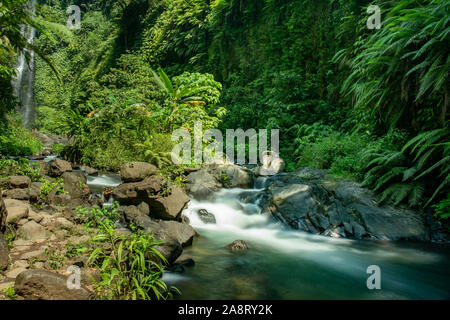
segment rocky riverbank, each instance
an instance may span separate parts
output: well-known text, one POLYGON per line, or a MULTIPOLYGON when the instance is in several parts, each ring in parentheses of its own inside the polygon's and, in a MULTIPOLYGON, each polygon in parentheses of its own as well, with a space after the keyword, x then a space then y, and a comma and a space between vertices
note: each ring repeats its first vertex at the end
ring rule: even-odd
MULTIPOLYGON (((164 178, 155 166, 141 162, 131 162, 123 165, 120 171, 121 185, 98 193, 91 193, 87 177, 99 174, 95 169, 83 167, 76 170, 72 164, 59 158, 51 161, 35 161, 40 177, 38 182, 35 176, 9 176, 1 179, 0 252, 0 292, 14 292, 19 299, 98 299, 95 284, 101 279, 101 272, 87 263, 92 247, 92 239, 99 231, 88 226, 78 213, 79 209, 106 208, 114 201, 118 202, 118 227, 113 231, 119 235, 128 235, 136 228, 152 235, 159 244, 155 247, 167 261, 167 269, 179 272, 195 263, 192 258, 183 254, 183 250, 192 245, 198 235, 183 214, 191 198, 198 200, 214 199, 218 190, 225 188, 240 188, 239 203, 259 206, 261 213, 282 224, 286 228, 329 237, 371 240, 402 240, 448 242, 448 233, 433 219, 407 208, 396 208, 379 204, 375 195, 357 183, 335 179, 329 176, 326 171, 303 168, 291 173, 283 173, 284 164, 278 164, 275 175, 266 176, 262 167, 250 169, 227 163, 216 163, 186 170, 186 185, 177 185, 164 178), (82 278, 80 289, 72 290, 67 288, 68 270, 72 266, 79 266, 82 278)), ((216 217, 206 210, 198 210, 197 215, 205 224, 216 224, 216 217)), ((246 251, 249 247, 246 242, 237 239, 227 247, 232 252, 246 251)), ((110 252, 114 250, 110 244, 104 243, 101 251, 110 252)), ((258 210, 253 212, 246 209, 247 214, 256 214, 258 210)))
POLYGON ((423 241, 431 241, 439 243, 449 243, 448 231, 443 227, 430 215, 425 215, 406 207, 395 207, 381 204, 376 196, 369 190, 354 182, 332 178, 326 171, 307 168, 301 168, 294 172, 286 173, 279 172, 270 176, 257 176, 262 171, 260 167, 249 169, 229 164, 215 164, 204 167, 200 170, 187 176, 187 189, 192 197, 198 200, 203 200, 214 197, 214 192, 221 188, 248 188, 254 184, 262 191, 258 193, 242 191, 239 199, 244 203, 257 203, 262 208, 262 212, 281 222, 286 227, 292 229, 329 237, 371 240, 381 240, 398 241, 402 240, 423 241))
MULTIPOLYGON (((179 259, 185 247, 191 245, 196 234, 192 227, 181 222, 181 212, 190 200, 184 189, 171 183, 160 175, 159 170, 150 164, 137 162, 125 164, 121 169, 120 173, 123 183, 118 187, 103 194, 92 194, 87 182, 88 171, 74 170, 71 163, 60 159, 55 159, 49 163, 45 161, 38 162, 42 182, 34 182, 27 176, 10 176, 2 179, 0 238, 0 291, 13 288, 18 298, 49 299, 92 299, 96 297, 93 286, 100 278, 100 272, 88 266, 87 261, 89 257, 84 248, 92 247, 91 238, 97 234, 99 230, 87 227, 77 212, 78 208, 87 208, 102 207, 111 194, 121 204, 118 209, 120 224, 126 227, 135 226, 154 235, 154 240, 163 242, 156 247, 168 262, 168 268, 174 268, 178 264, 184 264, 183 258, 179 259), (68 268, 74 265, 81 267, 82 287, 78 290, 68 290, 64 279, 68 279, 68 268)), ((129 230, 118 228, 114 231, 120 234, 130 234, 129 230)), ((104 247, 106 252, 112 248, 104 247)))

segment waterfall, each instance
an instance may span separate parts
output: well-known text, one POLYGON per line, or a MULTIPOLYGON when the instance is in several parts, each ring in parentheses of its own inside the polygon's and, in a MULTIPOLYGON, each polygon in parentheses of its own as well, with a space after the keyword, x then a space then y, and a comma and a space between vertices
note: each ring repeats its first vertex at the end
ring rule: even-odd
MULTIPOLYGON (((32 125, 34 118, 35 108, 33 88, 34 86, 34 58, 35 54, 33 50, 24 49, 19 55, 16 66, 17 76, 13 79, 12 84, 14 91, 14 95, 18 98, 20 103, 18 111, 22 116, 24 124, 28 128, 32 125), (27 62, 27 56, 29 57, 27 62)), ((35 28, 29 26, 21 25, 21 33, 23 37, 27 39, 28 43, 33 44, 36 33, 35 28)), ((27 5, 29 12, 34 13, 36 4, 35 0, 31 0, 27 5)))

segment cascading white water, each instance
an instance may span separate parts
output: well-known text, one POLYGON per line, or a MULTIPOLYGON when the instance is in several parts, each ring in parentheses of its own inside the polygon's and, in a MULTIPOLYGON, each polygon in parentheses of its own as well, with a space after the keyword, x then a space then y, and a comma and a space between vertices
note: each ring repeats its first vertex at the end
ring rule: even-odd
MULTIPOLYGON (((185 254, 192 256, 197 263, 184 274, 165 274, 164 280, 175 285, 190 299, 301 299, 305 298, 396 299, 421 298, 448 298, 449 294, 445 289, 445 284, 450 281, 448 272, 442 272, 442 267, 449 264, 448 254, 431 245, 408 244, 365 242, 319 236, 287 229, 261 212, 259 204, 263 190, 228 189, 217 192, 211 200, 207 201, 192 200, 183 214, 189 218, 190 223, 201 236, 194 241, 193 247, 185 249, 185 254), (366 286, 367 274, 366 270, 371 265, 379 265, 382 270, 383 290, 375 292, 368 290, 366 286), (242 254, 233 254, 224 247, 235 240, 245 240, 251 248, 242 254), (216 224, 205 223, 198 215, 199 209, 204 209, 215 216, 216 224)), ((255 185, 262 188, 265 181, 261 181, 255 185)))
MULTIPOLYGON (((450 255, 447 247, 420 243, 406 244, 387 242, 369 242, 329 238, 286 229, 266 215, 262 214, 259 204, 263 190, 224 189, 214 194, 212 199, 208 201, 192 200, 183 214, 189 217, 191 224, 200 235, 194 242, 193 246, 184 249, 184 254, 195 259, 195 266, 188 269, 183 274, 168 272, 164 274, 163 280, 179 289, 184 299, 450 299, 448 288, 450 284, 450 255), (369 290, 366 285, 368 275, 366 271, 370 265, 380 265, 382 290, 369 290), (225 246, 235 240, 243 240, 248 242, 250 249, 242 253, 231 253, 225 246), (215 216, 216 224, 207 224, 198 217, 199 209, 204 209, 215 216)), ((88 176, 88 184, 93 192, 100 192, 106 187, 113 187, 121 184, 120 175, 100 175, 96 177, 88 176)), ((258 181, 255 186, 262 189, 265 185, 265 181, 258 181)), ((117 223, 119 229, 124 227, 117 223)))
MULTIPOLYGON (((34 80, 35 54, 33 50, 24 49, 19 55, 16 66, 17 76, 13 79, 12 84, 14 91, 14 95, 19 99, 20 105, 18 109, 22 116, 23 122, 26 127, 30 127, 33 123, 35 111, 34 92, 34 80)), ((33 44, 36 34, 35 28, 22 25, 21 28, 21 33, 24 38, 26 38, 28 43, 33 44)), ((30 13, 35 13, 36 1, 32 0, 27 3, 27 8, 30 13)))

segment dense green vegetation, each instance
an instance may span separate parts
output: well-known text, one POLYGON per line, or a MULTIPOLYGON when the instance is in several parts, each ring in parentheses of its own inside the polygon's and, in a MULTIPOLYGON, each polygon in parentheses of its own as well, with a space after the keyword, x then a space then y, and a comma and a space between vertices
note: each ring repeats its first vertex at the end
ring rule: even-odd
MULTIPOLYGON (((450 173, 448 51, 450 2, 442 0, 367 1, 244 0, 183 0, 71 1, 41 0, 38 9, 39 21, 48 21, 47 36, 42 32, 35 43, 42 57, 38 59, 35 90, 38 113, 35 125, 41 131, 76 136, 76 143, 62 151, 67 158, 106 170, 117 170, 122 163, 129 160, 151 161, 168 172, 175 172, 167 158, 173 144, 170 140, 172 130, 180 127, 192 129, 194 120, 202 120, 204 128, 254 128, 281 129, 281 153, 288 163, 288 171, 303 166, 327 169, 334 175, 360 181, 380 194, 380 200, 430 210, 448 219, 450 173), (72 4, 81 5, 83 26, 78 30, 61 30, 67 19, 65 8, 72 4), (382 14, 382 28, 369 30, 365 24, 369 16, 365 10, 370 3, 380 5, 382 14), (55 76, 48 59, 53 62, 62 80, 55 76)), ((3 41, 0 53, 2 85, 7 87, 13 71, 3 41)), ((2 115, 13 107, 9 87, 2 91, 2 115)), ((20 153, 36 151, 34 146, 24 146, 20 153)))

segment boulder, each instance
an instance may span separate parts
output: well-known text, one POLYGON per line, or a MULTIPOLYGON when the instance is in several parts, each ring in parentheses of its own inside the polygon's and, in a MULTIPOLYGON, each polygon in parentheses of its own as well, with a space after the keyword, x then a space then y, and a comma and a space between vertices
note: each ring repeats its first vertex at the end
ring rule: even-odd
POLYGON ((149 214, 150 216, 150 208, 148 204, 144 202, 143 202, 137 206, 137 209, 141 212, 148 216, 149 214))
POLYGON ((155 249, 159 251, 167 261, 169 265, 171 265, 176 261, 178 257, 180 257, 183 251, 183 249, 180 243, 174 239, 167 239, 161 244, 157 246, 155 246, 155 249))
POLYGON ((27 176, 11 176, 10 179, 9 184, 11 189, 22 189, 27 188, 29 187, 31 183, 31 179, 27 176))
POLYGON ((51 169, 50 168, 50 164, 48 162, 44 161, 39 161, 38 164, 40 171, 41 176, 49 176, 50 174, 51 169))
POLYGON ((119 202, 122 205, 138 205, 144 202, 148 202, 149 197, 152 197, 158 194, 162 191, 162 187, 163 179, 155 176, 147 178, 143 181, 135 183, 125 183, 113 189, 112 194, 115 200, 119 202))
POLYGON ((128 206, 126 207, 121 207, 119 212, 122 211, 126 222, 129 223, 133 222, 132 223, 141 228, 145 230, 151 230, 151 231, 160 229, 159 228, 159 224, 148 216, 140 211, 138 209, 136 206, 128 206))
POLYGON ((150 216, 158 219, 173 220, 177 219, 185 208, 187 204, 190 200, 186 193, 180 187, 176 186, 171 186, 169 192, 171 193, 168 195, 160 195, 155 197, 151 197, 147 200, 150 207, 150 216))
POLYGON ((19 206, 15 207, 11 207, 7 209, 7 214, 6 223, 11 224, 16 224, 21 220, 28 217, 29 211, 28 207, 24 206, 19 206))
POLYGON ((169 238, 175 239, 183 246, 181 247, 186 247, 192 245, 194 237, 196 234, 194 229, 189 225, 174 221, 159 221, 160 230, 155 234, 165 233, 169 238))
POLYGON ((128 223, 133 222, 137 226, 153 234, 158 241, 166 241, 172 239, 177 241, 182 247, 186 247, 192 244, 195 233, 194 229, 190 226, 176 221, 167 221, 155 220, 149 217, 140 211, 134 206, 127 206, 123 211, 125 219, 128 223))
POLYGON ((28 240, 35 240, 46 239, 46 231, 44 227, 34 221, 29 221, 24 225, 19 228, 17 232, 19 236, 28 240))
POLYGON ((153 165, 143 162, 131 162, 123 165, 120 169, 120 174, 123 182, 138 182, 144 180, 145 178, 158 173, 158 169, 153 165))
POLYGON ((98 170, 97 170, 93 168, 87 167, 83 167, 84 171, 87 174, 85 175, 94 176, 98 176, 99 173, 98 170))
POLYGON ((14 288, 18 295, 31 300, 92 300, 96 299, 95 294, 88 290, 85 286, 81 286, 80 289, 69 289, 67 285, 68 277, 58 274, 43 270, 28 270, 19 274, 16 278, 14 288))
POLYGON ((256 170, 256 175, 261 176, 270 176, 278 174, 284 171, 284 170, 286 166, 286 162, 281 158, 280 158, 278 154, 272 151, 265 151, 262 156, 262 165, 258 166, 256 170))
POLYGON ((32 189, 10 189, 12 190, 8 190, 3 194, 5 198, 10 199, 20 200, 24 200, 37 201, 39 197, 39 193, 36 190, 32 189))
POLYGON ((226 246, 230 251, 235 252, 240 252, 248 250, 248 245, 245 241, 241 240, 237 240, 232 243, 226 246))
POLYGON ((64 190, 67 191, 71 198, 72 199, 88 199, 90 192, 85 175, 77 172, 66 172, 61 175, 64 181, 64 190))
POLYGON ((9 264, 9 250, 8 245, 4 237, 3 233, 0 232, 0 271, 6 270, 9 264))
POLYGON ((3 223, 16 223, 22 219, 27 218, 31 210, 29 202, 24 202, 19 200, 11 199, 3 199, 2 202, 2 207, 3 217, 2 219, 3 223))
POLYGON ((146 178, 144 181, 133 183, 126 183, 119 186, 113 190, 113 198, 122 205, 139 205, 141 210, 146 214, 148 210, 151 217, 159 219, 173 220, 178 218, 184 208, 189 201, 189 198, 181 188, 175 185, 169 185, 160 177, 155 176, 146 178), (147 204, 148 208, 144 205, 147 204))
POLYGON ((196 171, 189 174, 186 178, 187 182, 186 183, 186 189, 195 199, 200 200, 205 200, 209 198, 212 194, 222 187, 222 184, 218 183, 215 177, 206 170, 202 169, 203 170, 196 171))
POLYGON ((306 168, 296 172, 272 177, 266 192, 267 200, 264 205, 263 211, 271 214, 277 219, 292 228, 316 234, 334 237, 348 237, 358 239, 400 240, 417 240, 424 241, 430 238, 428 229, 422 216, 416 212, 405 209, 379 205, 373 193, 354 182, 338 181, 328 178, 321 171, 306 168))
POLYGON ((50 165, 49 175, 52 177, 59 177, 65 173, 66 172, 71 172, 72 168, 71 163, 64 160, 59 159, 55 159, 50 165))
POLYGON ((254 184, 254 173, 249 169, 226 162, 224 163, 216 163, 204 165, 201 170, 190 173, 187 177, 186 189, 196 200, 205 200, 211 197, 214 192, 221 188, 246 188, 244 189, 252 188, 254 184))
POLYGON ((197 214, 202 221, 207 224, 216 224, 216 220, 215 216, 211 213, 204 209, 199 209, 201 210, 198 210, 197 214))
POLYGON ((224 187, 229 188, 241 188, 248 189, 253 187, 254 183, 254 175, 252 171, 246 168, 232 164, 226 164, 224 165, 210 165, 208 170, 212 170, 215 174, 217 179, 221 182, 224 187))
POLYGON ((56 144, 61 145, 68 145, 74 142, 74 139, 63 135, 59 135, 48 133, 34 132, 36 133, 33 133, 36 137, 42 141, 45 150, 45 148, 47 148, 51 147, 56 144))
POLYGON ((75 224, 67 219, 62 217, 57 217, 59 218, 56 218, 54 223, 55 227, 63 229, 70 229, 74 228, 75 224))

